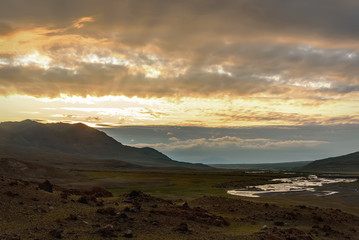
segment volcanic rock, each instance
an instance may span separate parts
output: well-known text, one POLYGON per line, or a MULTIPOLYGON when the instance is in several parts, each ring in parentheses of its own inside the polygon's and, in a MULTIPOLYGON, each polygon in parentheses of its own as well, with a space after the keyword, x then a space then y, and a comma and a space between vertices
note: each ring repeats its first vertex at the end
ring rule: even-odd
POLYGON ((47 180, 44 182, 39 184, 38 187, 43 190, 49 192, 53 192, 53 185, 47 180))

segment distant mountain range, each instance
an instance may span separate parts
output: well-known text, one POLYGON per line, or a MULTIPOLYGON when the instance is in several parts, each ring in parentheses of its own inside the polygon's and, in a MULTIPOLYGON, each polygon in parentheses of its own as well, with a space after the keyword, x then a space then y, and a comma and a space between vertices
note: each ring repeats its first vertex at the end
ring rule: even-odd
POLYGON ((217 168, 225 169, 248 170, 253 170, 276 171, 294 171, 301 172, 324 173, 359 173, 359 152, 355 152, 350 154, 334 157, 313 161, 286 162, 282 163, 273 163, 251 164, 211 164, 210 166, 217 168))
POLYGON ((19 122, 6 122, 0 123, 0 157, 10 158, 63 168, 95 170, 135 169, 142 168, 190 169, 207 170, 212 168, 202 164, 194 164, 175 161, 162 153, 152 148, 137 148, 124 145, 107 135, 103 132, 80 123, 76 124, 56 123, 50 123, 44 124, 30 120, 26 120, 19 122))
POLYGON ((209 165, 216 168, 225 169, 248 170, 253 170, 274 171, 290 171, 306 165, 312 162, 310 161, 299 161, 297 162, 293 162, 273 163, 269 163, 249 164, 211 164, 209 165))
POLYGON ((202 164, 194 164, 176 161, 171 159, 162 153, 152 148, 137 148, 124 145, 107 135, 103 132, 80 123, 76 124, 56 123, 50 123, 44 124, 30 120, 26 120, 19 122, 6 122, 0 123, 0 158, 14 159, 57 168, 85 170, 104 170, 109 171, 113 170, 164 169, 170 169, 213 170, 216 168, 238 170, 292 170, 304 172, 312 172, 359 173, 359 152, 349 154, 315 161, 292 162, 280 163, 258 164, 214 164, 209 166, 202 164))
POLYGON ((355 152, 350 154, 334 157, 328 158, 320 160, 314 161, 304 166, 297 169, 295 170, 299 171, 308 172, 313 172, 346 173, 359 173, 359 152, 355 152))

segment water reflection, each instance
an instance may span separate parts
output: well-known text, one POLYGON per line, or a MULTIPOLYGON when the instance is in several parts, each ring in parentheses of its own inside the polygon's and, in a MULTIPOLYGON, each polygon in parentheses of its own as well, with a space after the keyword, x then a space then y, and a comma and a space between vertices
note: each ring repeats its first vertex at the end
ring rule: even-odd
MULTIPOLYGON (((316 192, 315 187, 319 187, 325 184, 339 183, 342 182, 347 183, 356 181, 358 179, 342 178, 321 178, 314 175, 310 175, 307 177, 281 178, 271 180, 274 182, 282 182, 278 183, 269 184, 254 186, 248 186, 244 189, 227 190, 227 193, 233 195, 249 197, 258 197, 262 194, 269 193, 273 193, 296 192, 305 191, 316 192)), ((315 193, 315 195, 320 196, 326 196, 334 194, 339 192, 331 191, 325 191, 321 192, 315 193)))

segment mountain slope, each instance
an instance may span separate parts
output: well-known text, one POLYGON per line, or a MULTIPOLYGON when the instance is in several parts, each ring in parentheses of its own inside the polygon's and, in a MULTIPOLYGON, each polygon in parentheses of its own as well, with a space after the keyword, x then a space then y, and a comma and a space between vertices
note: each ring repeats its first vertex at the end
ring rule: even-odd
POLYGON ((131 164, 145 167, 207 169, 211 167, 203 165, 193 164, 174 161, 165 155, 154 149, 150 148, 137 148, 123 145, 99 130, 87 126, 83 124, 72 124, 60 123, 44 124, 29 120, 19 122, 8 122, 0 123, 0 156, 5 157, 13 157, 18 159, 36 162, 49 165, 61 165, 64 163, 79 163, 82 167, 93 160, 116 160, 131 164))
POLYGON ((70 179, 75 182, 81 180, 85 177, 80 173, 73 171, 47 166, 45 166, 33 163, 22 161, 12 158, 0 158, 0 176, 10 177, 24 180, 35 181, 43 181, 49 179, 53 182, 55 182, 58 184, 62 183, 67 180, 70 179))
POLYGON ((297 169, 298 171, 311 172, 324 172, 345 173, 350 173, 359 172, 359 152, 355 152, 350 154, 334 157, 328 158, 320 160, 314 161, 303 167, 297 169))
POLYGON ((63 123, 47 124, 43 124, 30 120, 26 120, 21 122, 5 122, 0 124, 0 144, 25 147, 40 148, 46 150, 57 150, 66 153, 75 153, 85 155, 101 155, 112 154, 114 147, 119 148, 123 148, 123 145, 104 133, 95 129, 88 127, 83 124, 67 124, 63 123))

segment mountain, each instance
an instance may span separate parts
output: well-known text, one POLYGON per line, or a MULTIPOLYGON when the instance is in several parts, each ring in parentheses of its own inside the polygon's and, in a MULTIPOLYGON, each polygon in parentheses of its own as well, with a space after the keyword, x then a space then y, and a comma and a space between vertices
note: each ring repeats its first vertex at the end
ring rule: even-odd
POLYGON ((297 171, 310 172, 319 172, 342 173, 358 173, 359 171, 359 152, 355 152, 350 154, 334 157, 318 160, 312 162, 307 165, 297 169, 297 171))
POLYGON ((58 167, 81 169, 92 169, 91 164, 96 162, 98 167, 100 167, 99 161, 108 168, 121 166, 124 168, 148 167, 153 168, 178 168, 201 169, 210 169, 210 167, 200 164, 193 164, 175 161, 158 151, 152 148, 137 148, 124 145, 107 135, 103 132, 80 123, 75 124, 57 123, 52 123, 44 124, 30 120, 26 120, 21 122, 6 122, 0 123, 0 157, 14 158, 58 167))
POLYGON ((269 163, 249 164, 211 164, 209 165, 216 168, 225 169, 248 170, 254 170, 275 171, 290 171, 308 164, 312 162, 310 161, 300 161, 296 162, 292 162, 274 163, 269 163))

